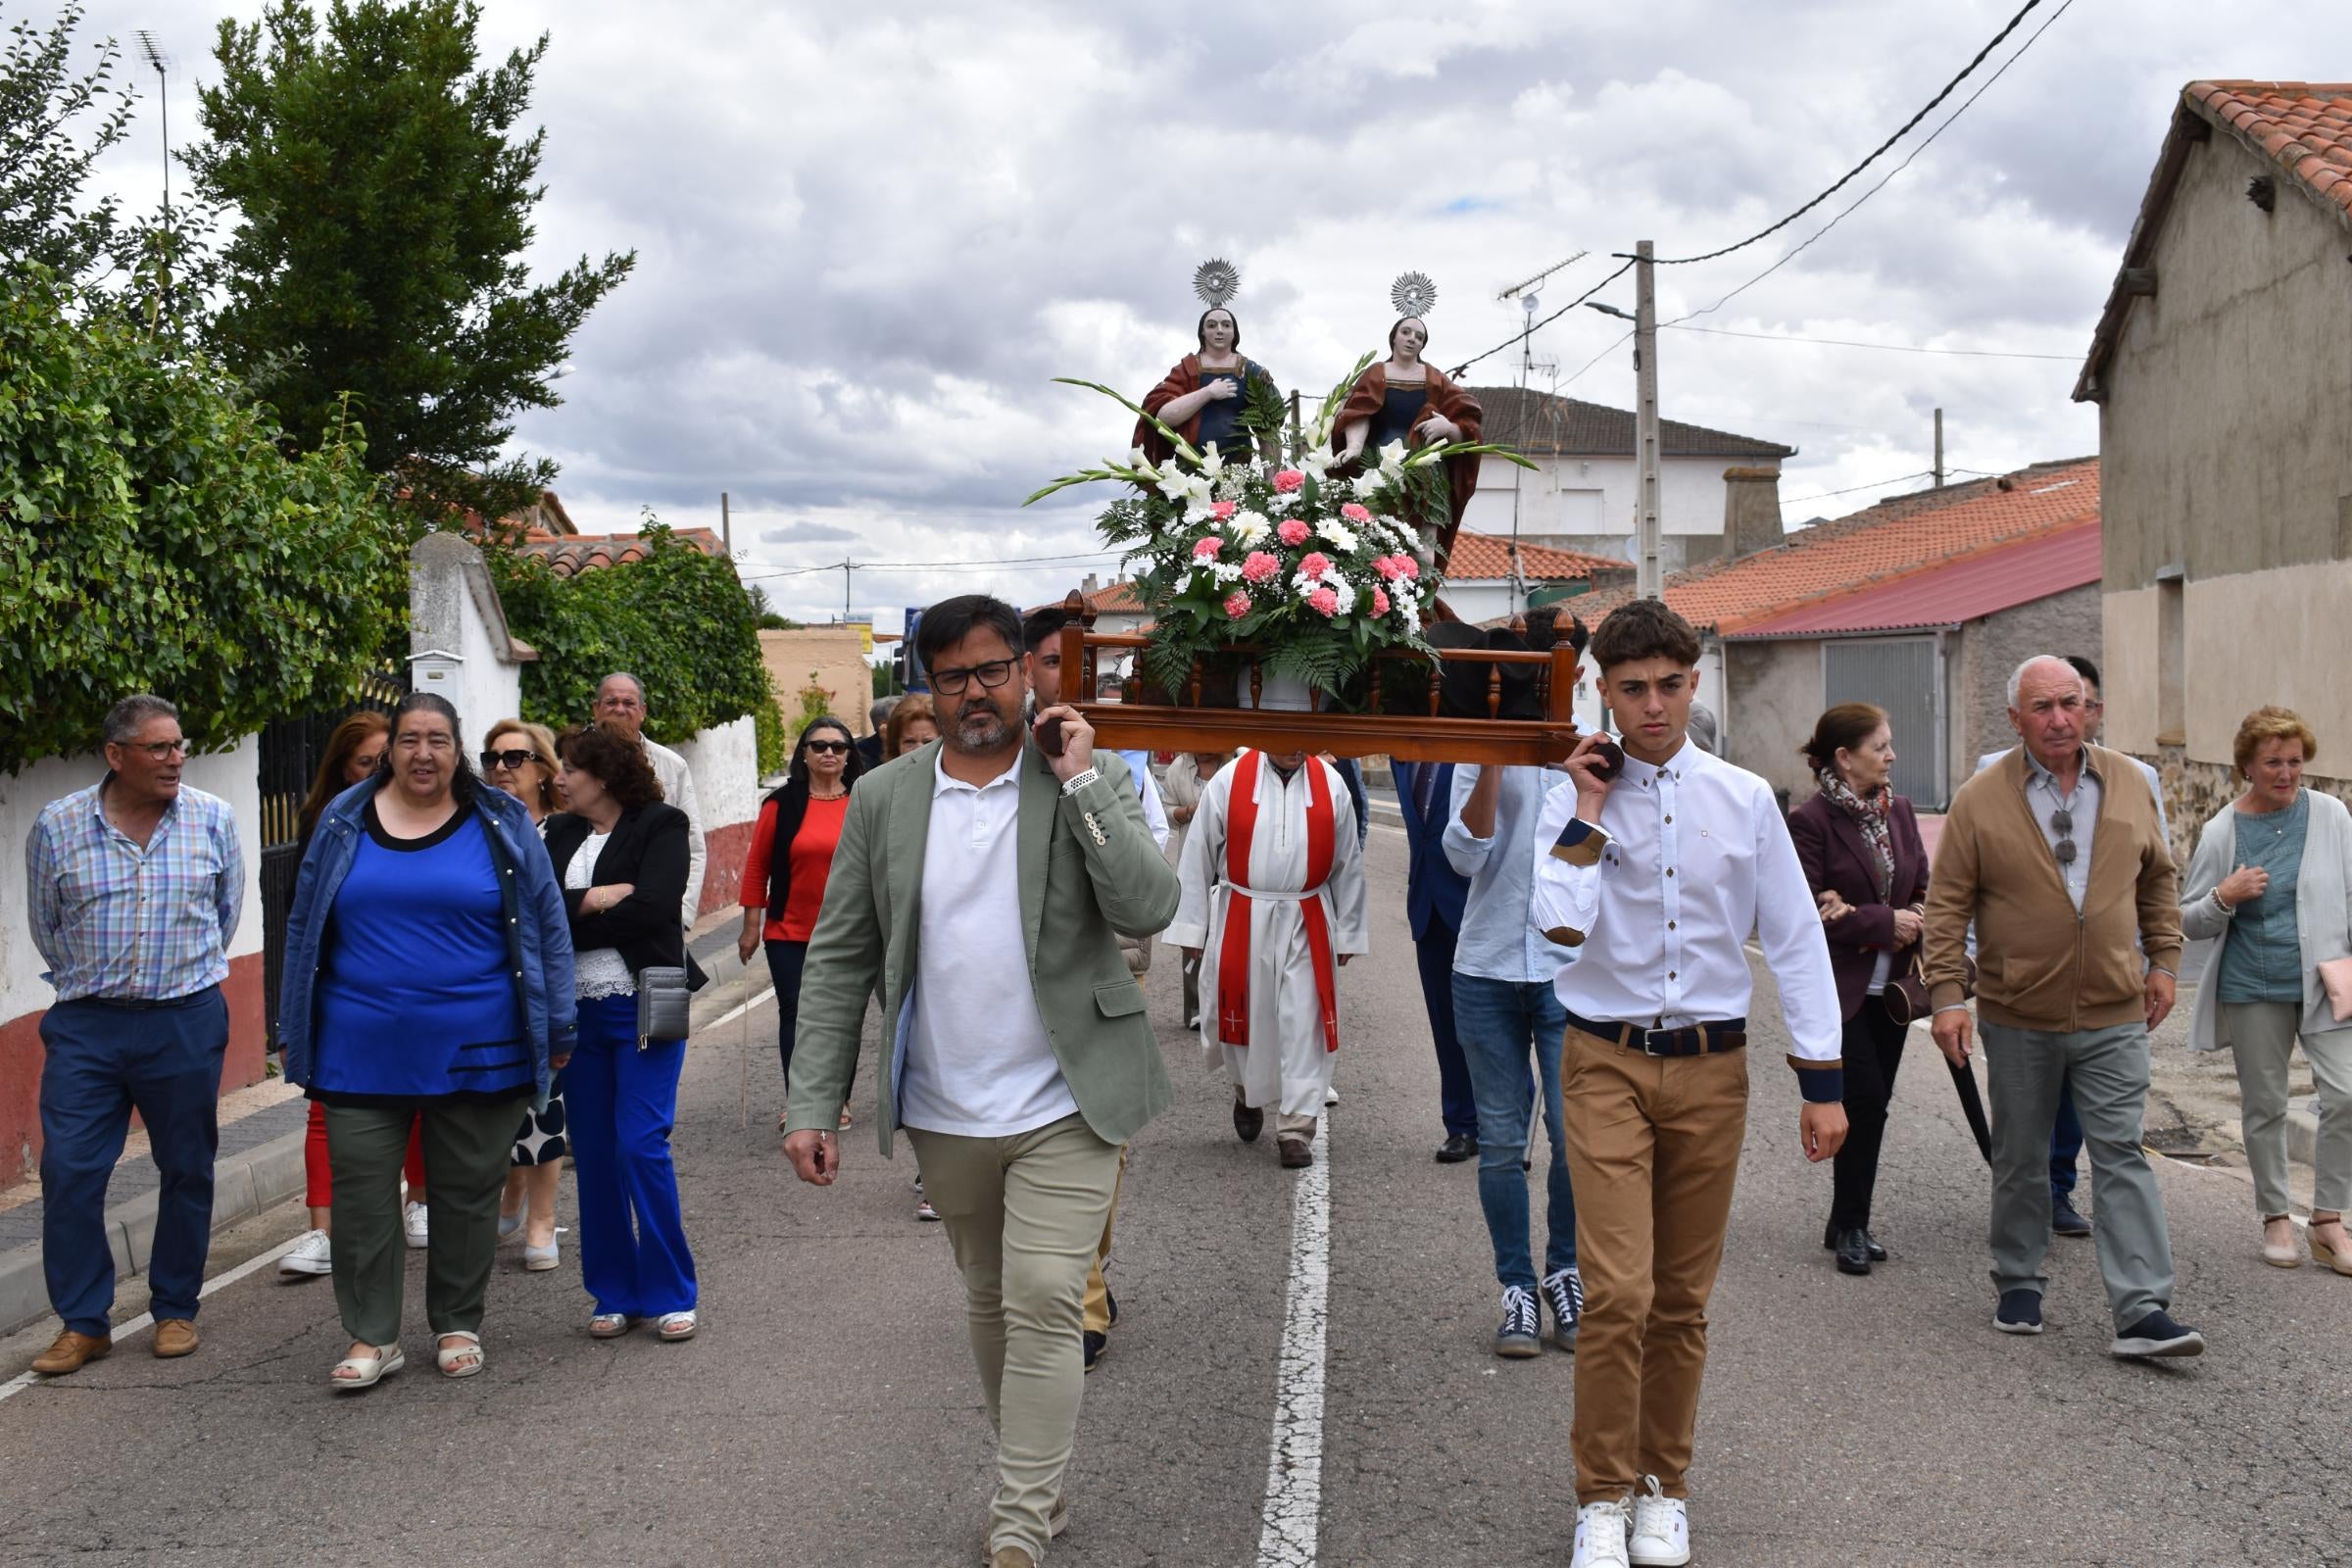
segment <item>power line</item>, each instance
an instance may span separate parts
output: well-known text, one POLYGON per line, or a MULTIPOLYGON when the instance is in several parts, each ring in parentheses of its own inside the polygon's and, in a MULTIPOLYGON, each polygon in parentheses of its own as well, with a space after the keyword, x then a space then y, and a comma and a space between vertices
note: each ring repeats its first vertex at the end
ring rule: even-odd
POLYGON ((1794 334, 1753 332, 1687 325, 1679 321, 1666 323, 1670 327, 1685 331, 1759 340, 1918 354, 2074 362, 2082 357, 2076 354, 2049 354, 1973 349, 1932 347, 1821 338, 1794 334))
POLYGON ((1948 83, 1907 122, 1860 163, 1825 190, 1770 226, 1738 242, 1697 256, 1658 259, 1658 265, 1687 265, 1716 259, 1752 245, 1791 223, 1858 176, 1914 128, 1960 85, 2019 25, 2040 0, 2029 0, 1948 83))
POLYGON ((1465 373, 1470 367, 1482 360, 1511 347, 1539 329, 1578 307, 1631 270, 1635 263, 1630 260, 1584 293, 1541 320, 1530 323, 1495 346, 1456 366, 1450 373, 1457 378, 1465 373))
POLYGON ((780 568, 776 570, 742 574, 743 582, 770 580, 841 570, 846 566, 862 570, 993 570, 1001 567, 1051 564, 1098 564, 1121 559, 1118 552, 1094 552, 1083 554, 1042 556, 975 561, 925 562, 841 562, 800 568, 780 568))
POLYGON ((1796 497, 1783 498, 1781 505, 1785 507, 1792 504, 1824 499, 1875 489, 1916 478, 1933 476, 1934 469, 1923 469, 1901 475, 1837 490, 1813 493, 1796 497))

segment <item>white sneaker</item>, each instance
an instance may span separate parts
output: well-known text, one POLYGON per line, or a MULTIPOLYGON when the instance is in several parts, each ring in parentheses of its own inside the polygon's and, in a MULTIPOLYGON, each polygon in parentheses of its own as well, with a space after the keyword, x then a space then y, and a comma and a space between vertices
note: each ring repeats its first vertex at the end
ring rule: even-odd
POLYGON ((1645 1476, 1634 1495, 1633 1520, 1630 1544, 1630 1563, 1644 1568, 1681 1568, 1690 1560, 1687 1505, 1684 1499, 1663 1496, 1655 1476, 1645 1476))
POLYGON ((1601 1500, 1579 1507, 1571 1568, 1628 1568, 1627 1542, 1627 1508, 1621 1500, 1601 1500))
POLYGON ((419 1201, 410 1201, 404 1207, 403 1225, 407 1247, 411 1250, 425 1250, 428 1245, 428 1216, 426 1203, 419 1201))
POLYGON ((317 1276, 331 1274, 330 1238, 325 1230, 312 1229, 294 1247, 279 1257, 277 1271, 283 1277, 317 1276))

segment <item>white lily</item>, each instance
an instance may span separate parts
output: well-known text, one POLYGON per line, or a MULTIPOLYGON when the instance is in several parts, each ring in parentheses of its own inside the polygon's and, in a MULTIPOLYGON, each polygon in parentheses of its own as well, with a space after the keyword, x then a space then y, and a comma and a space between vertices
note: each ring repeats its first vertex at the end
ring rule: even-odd
POLYGON ((1404 466, 1407 453, 1404 441, 1397 438, 1378 449, 1377 466, 1383 476, 1394 482, 1404 466))
POLYGON ((1207 446, 1199 467, 1200 474, 1204 480, 1213 481, 1223 472, 1224 461, 1216 443, 1210 442, 1207 446))

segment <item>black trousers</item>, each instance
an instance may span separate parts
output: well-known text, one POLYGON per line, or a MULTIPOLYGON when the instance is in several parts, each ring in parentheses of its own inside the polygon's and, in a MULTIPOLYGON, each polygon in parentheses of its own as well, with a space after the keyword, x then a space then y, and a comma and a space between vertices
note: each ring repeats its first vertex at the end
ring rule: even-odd
POLYGON ((1889 1103, 1909 1031, 1889 1018, 1880 998, 1866 996, 1854 1015, 1844 1022, 1842 1038, 1844 1105, 1848 1121, 1847 1139, 1834 1157, 1834 1185, 1831 1224, 1836 1229, 1868 1228, 1889 1103))
POLYGON ((775 991, 778 1017, 781 1074, 788 1091, 790 1066, 794 1051, 798 1004, 808 943, 765 939, 763 947, 775 991))

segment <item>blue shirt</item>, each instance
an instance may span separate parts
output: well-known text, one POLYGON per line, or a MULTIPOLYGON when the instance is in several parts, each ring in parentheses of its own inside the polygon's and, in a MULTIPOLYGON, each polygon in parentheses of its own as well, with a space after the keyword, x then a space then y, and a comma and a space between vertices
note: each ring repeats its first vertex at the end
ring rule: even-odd
POLYGON ((2266 892, 2235 906, 2221 951, 2216 980, 2218 1001, 2233 1004, 2285 1003, 2300 1006, 2304 1001, 2303 958, 2297 921, 2297 893, 2309 823, 2309 794, 2300 791, 2292 807, 2272 813, 2235 813, 2235 865, 2257 867, 2270 873, 2266 892))
POLYGON ((507 961, 504 901, 483 826, 475 810, 466 808, 425 839, 396 840, 383 833, 370 805, 354 859, 335 896, 318 987, 318 1014, 312 1087, 325 1095, 416 1098, 519 1092, 533 1084, 533 1065, 507 961))
POLYGON ((111 771, 98 784, 49 803, 38 815, 25 844, 30 933, 61 1003, 90 997, 129 1001, 172 1001, 219 984, 229 971, 225 949, 239 922, 245 874, 233 812, 227 802, 182 784, 144 847, 112 825, 105 815, 101 794, 115 776, 111 771))
POLYGON ((1567 774, 1523 764, 1503 768, 1493 837, 1474 838, 1460 815, 1483 771, 1479 765, 1456 765, 1441 843, 1452 869, 1470 879, 1452 966, 1455 973, 1517 983, 1550 983, 1575 956, 1573 950, 1547 940, 1530 919, 1537 824, 1546 799, 1554 789, 1573 787, 1567 774))

